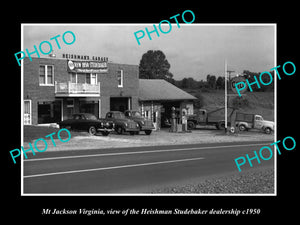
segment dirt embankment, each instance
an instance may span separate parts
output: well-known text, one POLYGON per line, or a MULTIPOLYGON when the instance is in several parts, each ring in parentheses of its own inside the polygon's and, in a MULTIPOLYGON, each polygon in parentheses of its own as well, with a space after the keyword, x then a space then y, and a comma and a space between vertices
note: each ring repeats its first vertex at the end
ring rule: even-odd
MULTIPOLYGON (((242 97, 248 101, 248 106, 243 107, 238 110, 242 111, 262 115, 265 120, 269 120, 274 121, 275 116, 274 115, 274 109, 275 105, 274 96, 274 92, 246 92, 242 97)), ((215 90, 208 92, 201 92, 201 90, 184 90, 195 96, 202 95, 203 107, 209 110, 213 110, 224 106, 225 102, 224 94, 224 90, 215 90)), ((229 106, 234 97, 236 96, 229 96, 229 106)))

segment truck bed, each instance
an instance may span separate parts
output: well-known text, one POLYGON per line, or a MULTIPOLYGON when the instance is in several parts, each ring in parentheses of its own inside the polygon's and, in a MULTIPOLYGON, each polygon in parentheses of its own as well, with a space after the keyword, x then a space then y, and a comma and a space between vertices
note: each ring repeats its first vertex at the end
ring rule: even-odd
POLYGON ((242 121, 250 123, 253 122, 254 118, 254 114, 249 114, 245 113, 237 112, 236 117, 236 121, 242 121))

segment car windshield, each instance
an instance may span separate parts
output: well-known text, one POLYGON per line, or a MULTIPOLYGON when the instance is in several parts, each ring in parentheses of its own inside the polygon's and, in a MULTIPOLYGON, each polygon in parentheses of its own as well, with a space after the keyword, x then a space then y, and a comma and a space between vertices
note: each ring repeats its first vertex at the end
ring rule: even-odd
POLYGON ((125 117, 126 116, 122 113, 114 113, 114 118, 119 119, 124 119, 125 117))
POLYGON ((86 119, 89 120, 97 120, 97 117, 95 115, 91 114, 85 114, 86 119))
POLYGON ((132 111, 132 116, 135 117, 141 117, 143 116, 139 113, 141 112, 136 111, 132 111))

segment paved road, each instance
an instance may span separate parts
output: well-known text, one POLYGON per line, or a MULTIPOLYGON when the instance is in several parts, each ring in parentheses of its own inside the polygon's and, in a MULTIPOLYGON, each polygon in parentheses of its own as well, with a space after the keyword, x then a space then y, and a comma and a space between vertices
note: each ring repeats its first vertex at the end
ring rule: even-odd
MULTIPOLYGON (((234 143, 198 144, 188 145, 139 147, 131 148, 65 151, 57 152, 43 152, 24 160, 24 174, 23 178, 24 186, 24 194, 31 193, 74 193, 93 193, 100 194, 111 193, 115 194, 132 193, 148 193, 155 188, 184 183, 199 179, 216 175, 239 173, 235 164, 234 159, 247 154, 252 157, 254 150, 259 150, 262 146, 269 145, 270 142, 236 142, 234 143)), ((263 161, 259 164, 253 159, 253 167, 270 167, 274 162, 273 157, 271 160, 263 161)), ((241 167, 243 171, 250 169, 249 165, 241 167)))

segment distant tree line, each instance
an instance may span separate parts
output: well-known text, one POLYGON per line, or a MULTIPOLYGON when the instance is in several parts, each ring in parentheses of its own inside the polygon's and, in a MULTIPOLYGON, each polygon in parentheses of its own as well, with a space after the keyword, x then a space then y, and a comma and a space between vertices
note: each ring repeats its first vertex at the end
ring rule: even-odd
MULTIPOLYGON (((183 89, 201 89, 204 91, 223 89, 224 91, 225 87, 225 80, 224 76, 221 76, 217 77, 214 75, 207 74, 209 75, 206 76, 206 80, 202 80, 198 81, 191 77, 187 78, 183 78, 182 80, 176 80, 172 79, 171 81, 167 80, 172 83, 176 86, 183 89)), ((273 78, 273 82, 269 85, 265 86, 260 83, 260 88, 258 88, 256 84, 250 85, 254 92, 255 91, 262 92, 269 91, 273 91, 274 89, 274 73, 273 71, 269 72, 272 74, 273 78)), ((258 81, 260 73, 253 72, 246 70, 244 70, 242 74, 244 74, 242 76, 246 79, 248 79, 249 83, 253 83, 255 81, 254 77, 255 75, 258 81)), ((265 75, 261 77, 264 83, 269 83, 270 79, 269 76, 265 75)), ((230 77, 233 78, 233 76, 230 77)))
MULTIPOLYGON (((160 50, 150 50, 142 55, 139 66, 139 78, 144 79, 164 79, 178 87, 184 89, 199 89, 203 92, 211 90, 225 89, 225 80, 224 76, 217 77, 214 75, 209 74, 206 76, 206 80, 202 80, 198 81, 191 77, 185 78, 181 80, 176 80, 173 78, 173 74, 169 71, 171 66, 166 57, 164 53, 160 50)), ((274 71, 270 71, 273 76, 273 82, 269 85, 265 86, 260 84, 261 88, 258 88, 256 84, 252 85, 251 87, 254 91, 258 91, 262 92, 267 91, 274 91, 274 71)), ((242 76, 246 79, 251 83, 255 81, 254 76, 259 80, 260 73, 252 72, 244 69, 242 76)), ((263 82, 268 83, 270 78, 265 74, 262 78, 263 82)))

